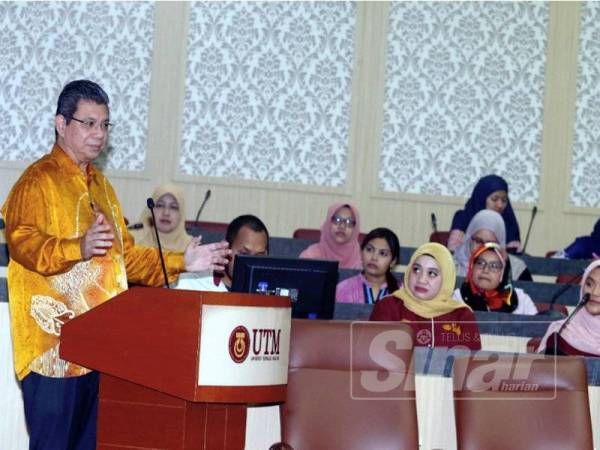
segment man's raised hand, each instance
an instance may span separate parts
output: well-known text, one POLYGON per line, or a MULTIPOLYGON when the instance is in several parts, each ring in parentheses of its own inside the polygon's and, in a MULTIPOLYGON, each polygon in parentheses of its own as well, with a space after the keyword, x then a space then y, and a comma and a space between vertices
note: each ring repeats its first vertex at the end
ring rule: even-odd
POLYGON ((184 255, 185 263, 185 270, 189 272, 200 272, 208 270, 213 271, 223 271, 228 262, 228 258, 231 254, 228 243, 225 241, 215 243, 200 245, 200 238, 198 237, 192 239, 186 248, 184 255))
POLYGON ((83 236, 80 243, 82 256, 84 260, 88 260, 94 256, 98 256, 105 255, 112 246, 114 238, 111 226, 107 222, 103 214, 99 213, 97 216, 96 220, 83 236))

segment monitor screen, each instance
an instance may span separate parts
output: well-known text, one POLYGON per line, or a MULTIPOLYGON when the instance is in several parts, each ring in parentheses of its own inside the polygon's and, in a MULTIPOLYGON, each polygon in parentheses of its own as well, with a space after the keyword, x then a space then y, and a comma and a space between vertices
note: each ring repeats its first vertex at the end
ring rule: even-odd
POLYGON ((240 292, 290 296, 292 303, 292 318, 333 319, 336 286, 338 278, 338 262, 325 260, 287 258, 277 257, 236 255, 232 283, 232 292, 240 292))

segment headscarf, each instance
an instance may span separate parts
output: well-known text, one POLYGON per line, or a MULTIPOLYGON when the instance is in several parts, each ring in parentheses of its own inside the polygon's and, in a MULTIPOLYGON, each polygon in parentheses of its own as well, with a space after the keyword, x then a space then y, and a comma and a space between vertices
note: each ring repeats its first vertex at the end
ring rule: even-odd
POLYGON ((504 222, 500 214, 495 211, 485 209, 480 211, 473 217, 466 230, 464 240, 454 253, 454 260, 456 264, 456 271, 459 276, 466 276, 471 255, 471 237, 480 230, 485 229, 493 232, 500 247, 506 248, 506 238, 504 222))
MULTIPOLYGON (((162 249, 177 252, 184 252, 192 237, 185 232, 185 207, 184 196, 180 189, 173 185, 169 184, 159 186, 153 193, 152 197, 155 203, 165 194, 171 194, 177 201, 179 206, 180 220, 176 227, 172 232, 168 233, 159 232, 162 249)), ((144 226, 136 238, 136 245, 153 247, 157 247, 155 232, 151 214, 148 208, 145 208, 140 217, 140 221, 144 226)))
POLYGON ((404 284, 400 289, 392 294, 403 301, 405 307, 414 313, 422 317, 430 319, 449 313, 460 308, 466 308, 470 309, 470 307, 464 303, 453 298, 453 293, 456 280, 456 274, 452 256, 447 248, 440 244, 430 242, 419 247, 414 253, 411 258, 404 276, 404 284), (423 255, 429 255, 435 259, 441 270, 442 284, 438 293, 433 299, 427 300, 422 300, 414 296, 408 287, 413 265, 418 258, 423 255))
POLYGON ((518 297, 512 286, 512 279, 510 261, 505 252, 497 243, 487 243, 477 248, 471 256, 467 276, 460 289, 461 295, 464 301, 475 310, 506 312, 511 313, 518 307, 518 297), (473 280, 473 271, 475 263, 478 257, 488 251, 493 251, 500 259, 504 266, 502 279, 496 289, 486 291, 478 287, 473 280))
POLYGON ((328 208, 327 215, 320 229, 321 233, 319 242, 308 247, 300 256, 303 257, 314 257, 339 261, 339 268, 362 269, 362 263, 360 247, 358 239, 360 232, 360 216, 358 211, 353 205, 346 203, 337 203, 332 205, 328 208), (355 221, 355 225, 352 229, 352 233, 350 239, 344 244, 339 244, 331 237, 331 220, 338 210, 344 207, 348 207, 351 211, 355 221))
POLYGON ((565 249, 565 252, 570 259, 593 259, 593 253, 600 254, 600 218, 596 223, 590 236, 583 236, 576 238, 574 242, 565 249))
MULTIPOLYGON (((573 347, 583 352, 596 355, 600 355, 600 315, 596 316, 590 314, 584 306, 570 321, 562 332, 560 337, 565 340, 573 347)), ((555 321, 550 324, 538 348, 542 349, 546 348, 549 336, 558 331, 562 325, 567 319, 555 321)), ((579 297, 580 301, 583 297, 583 288, 587 279, 593 270, 600 267, 600 260, 594 260, 586 269, 582 277, 579 297)))
MULTIPOLYGON (((508 192, 508 184, 501 176, 491 174, 483 177, 478 180, 469 199, 466 203, 464 209, 457 211, 452 219, 451 229, 465 230, 475 215, 480 211, 486 209, 486 200, 489 195, 496 191, 502 190, 508 192)), ((518 223, 516 218, 509 197, 507 204, 501 216, 505 225, 507 242, 520 241, 520 232, 518 223)))

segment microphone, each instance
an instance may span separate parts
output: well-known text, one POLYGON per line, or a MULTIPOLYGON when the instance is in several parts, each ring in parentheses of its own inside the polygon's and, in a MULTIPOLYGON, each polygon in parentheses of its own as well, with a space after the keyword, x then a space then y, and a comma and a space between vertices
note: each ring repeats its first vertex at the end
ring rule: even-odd
POLYGON ((559 329, 557 333, 554 334, 554 346, 550 354, 557 355, 558 353, 558 340, 562 332, 570 321, 581 309, 585 304, 589 302, 590 298, 590 293, 586 293, 582 298, 572 313, 568 316, 559 329))
POLYGON ((566 284, 561 288, 557 291, 555 293, 552 297, 550 301, 548 310, 538 313, 538 315, 543 315, 554 316, 559 318, 563 317, 563 315, 553 310, 553 307, 559 297, 563 295, 566 291, 574 285, 575 280, 583 276, 583 272, 571 276, 573 277, 568 279, 566 284))
POLYGON ((437 225, 437 221, 435 213, 431 213, 431 222, 432 228, 434 233, 437 233, 438 231, 437 225))
POLYGON ((535 204, 532 209, 532 212, 530 221, 527 232, 526 237, 521 253, 524 254, 527 246, 532 226, 535 217, 537 213, 537 207, 535 204))
POLYGON ((212 190, 208 189, 205 194, 205 196, 197 213, 195 219, 196 223, 198 221, 202 211, 208 199, 209 199, 211 195, 211 191, 212 190))
POLYGON ((154 208, 155 206, 154 201, 151 197, 147 199, 147 205, 151 212, 153 222, 154 226, 155 234, 157 241, 159 253, 160 258, 166 287, 170 288, 168 280, 168 277, 165 263, 159 236, 154 212, 154 208))

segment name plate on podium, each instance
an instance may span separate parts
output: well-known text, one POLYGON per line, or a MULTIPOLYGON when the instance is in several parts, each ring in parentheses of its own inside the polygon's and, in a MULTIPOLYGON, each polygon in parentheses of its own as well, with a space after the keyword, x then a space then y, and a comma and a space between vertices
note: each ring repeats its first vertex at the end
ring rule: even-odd
POLYGON ((202 323, 200 340, 198 386, 226 386, 237 387, 287 385, 288 359, 290 339, 291 308, 269 307, 232 306, 203 304, 201 313, 202 323))

